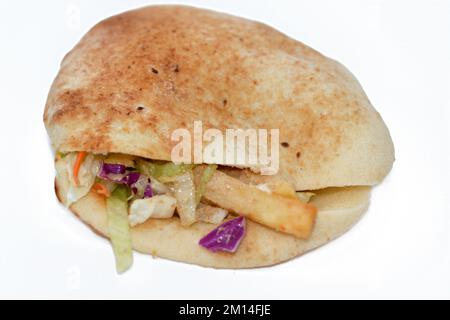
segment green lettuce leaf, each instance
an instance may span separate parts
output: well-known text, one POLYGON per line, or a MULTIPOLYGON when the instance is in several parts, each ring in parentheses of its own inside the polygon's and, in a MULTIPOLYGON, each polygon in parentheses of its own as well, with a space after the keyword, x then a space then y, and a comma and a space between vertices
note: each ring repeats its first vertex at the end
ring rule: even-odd
POLYGON ((197 186, 195 195, 196 197, 196 204, 198 205, 200 202, 201 198, 205 192, 206 188, 206 186, 210 180, 213 176, 218 167, 218 166, 214 164, 209 164, 203 171, 200 181, 199 185, 197 186))
POLYGON ((181 175, 190 170, 195 166, 191 164, 180 164, 178 165, 174 163, 170 162, 163 163, 155 162, 151 162, 143 160, 137 160, 137 167, 138 171, 142 173, 150 176, 161 181, 161 182, 170 181, 175 177, 181 175))
POLYGON ((125 186, 118 186, 107 200, 107 214, 108 230, 114 252, 116 264, 116 269, 118 273, 122 273, 131 267, 133 260, 131 240, 131 234, 128 219, 128 204, 127 200, 130 193, 129 189, 125 186))

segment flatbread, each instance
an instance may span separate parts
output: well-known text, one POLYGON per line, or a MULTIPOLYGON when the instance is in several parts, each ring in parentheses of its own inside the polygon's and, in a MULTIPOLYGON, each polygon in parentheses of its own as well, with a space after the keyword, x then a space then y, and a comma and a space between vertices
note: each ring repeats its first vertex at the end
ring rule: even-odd
MULTIPOLYGON (((137 251, 168 259, 209 267, 220 268, 248 268, 274 265, 305 253, 324 244, 341 235, 357 222, 368 207, 371 187, 348 187, 346 188, 330 188, 318 191, 312 201, 318 208, 318 214, 316 224, 311 237, 307 240, 303 240, 275 231, 253 222, 247 220, 247 232, 245 237, 236 253, 213 253, 198 245, 198 241, 216 226, 205 223, 197 223, 187 228, 182 226, 178 217, 162 220, 150 219, 143 224, 131 229, 133 248, 137 251)), ((102 236, 108 237, 105 199, 91 191, 87 196, 74 203, 70 208, 78 217, 102 236)), ((56 177, 56 192, 61 202, 65 202, 64 195, 67 194, 68 184, 67 176, 61 174, 56 177)))
POLYGON ((151 159, 171 160, 170 155, 175 142, 171 142, 170 135, 176 128, 192 129, 194 121, 202 120, 204 128, 216 128, 222 130, 229 128, 280 129, 280 170, 278 176, 295 185, 297 190, 309 190, 335 186, 373 185, 380 182, 392 167, 394 151, 389 132, 380 116, 372 106, 358 82, 348 70, 337 62, 264 24, 212 11, 182 6, 150 6, 108 18, 93 27, 64 59, 49 94, 43 118, 53 146, 58 151, 87 151, 97 153, 115 152, 140 156, 151 159))

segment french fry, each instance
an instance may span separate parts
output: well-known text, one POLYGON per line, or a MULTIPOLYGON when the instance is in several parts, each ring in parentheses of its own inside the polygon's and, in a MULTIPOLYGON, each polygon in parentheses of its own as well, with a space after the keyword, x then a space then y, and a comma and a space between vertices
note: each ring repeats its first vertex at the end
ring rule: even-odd
POLYGON ((228 214, 228 211, 222 208, 214 207, 206 204, 200 203, 197 208, 196 211, 196 216, 199 222, 200 221, 205 222, 213 224, 221 224, 228 214))
POLYGON ((296 198, 288 197, 273 193, 268 193, 260 190, 256 187, 242 182, 217 170, 207 185, 203 197, 223 208, 234 212, 244 216, 251 220, 281 232, 293 235, 299 238, 307 239, 310 235, 315 221, 317 210, 313 205, 304 203, 296 198))
POLYGON ((294 198, 296 197, 296 193, 292 186, 286 182, 282 180, 273 180, 275 181, 270 181, 264 184, 269 188, 272 192, 279 195, 287 197, 294 198))

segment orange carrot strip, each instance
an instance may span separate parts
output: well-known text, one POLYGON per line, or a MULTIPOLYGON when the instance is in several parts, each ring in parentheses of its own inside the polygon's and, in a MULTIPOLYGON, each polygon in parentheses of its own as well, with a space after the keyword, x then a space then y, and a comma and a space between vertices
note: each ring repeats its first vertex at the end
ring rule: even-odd
POLYGON ((73 171, 73 176, 76 187, 77 185, 78 187, 79 183, 78 175, 80 167, 86 156, 86 152, 82 151, 78 153, 74 164, 73 171))
POLYGON ((106 186, 101 183, 98 183, 98 182, 94 184, 92 188, 93 191, 101 195, 108 197, 110 196, 110 192, 109 191, 106 187, 106 186))

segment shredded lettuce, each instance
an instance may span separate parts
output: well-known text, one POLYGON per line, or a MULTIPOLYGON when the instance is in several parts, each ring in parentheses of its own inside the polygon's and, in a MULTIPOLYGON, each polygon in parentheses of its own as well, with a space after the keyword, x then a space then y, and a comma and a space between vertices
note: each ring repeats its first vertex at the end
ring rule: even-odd
POLYGON ((173 184, 174 195, 177 201, 177 211, 180 217, 181 223, 184 226, 189 226, 196 222, 196 212, 195 191, 195 187, 192 170, 190 170, 181 175, 176 176, 175 180, 173 184))
POLYGON ((172 181, 174 177, 181 175, 192 169, 195 166, 191 164, 180 164, 178 165, 174 163, 170 162, 163 163, 151 162, 139 159, 137 162, 137 169, 142 173, 148 175, 161 181, 161 182, 172 181))
POLYGON ((96 183, 100 183, 104 185, 106 187, 109 192, 109 194, 112 194, 115 189, 117 188, 118 184, 115 183, 115 182, 104 180, 100 178, 96 177, 95 182, 96 183))
POLYGON ((198 205, 204 193, 205 193, 206 187, 208 183, 213 176, 218 166, 214 164, 210 164, 203 170, 199 185, 197 186, 196 191, 195 198, 196 196, 196 204, 198 205))
POLYGON ((107 200, 107 214, 108 230, 114 252, 116 264, 116 269, 118 273, 122 273, 131 267, 133 260, 131 240, 131 236, 128 219, 128 205, 127 200, 130 194, 129 189, 125 186, 119 185, 107 200))
POLYGON ((86 195, 91 189, 96 180, 96 176, 100 166, 100 162, 99 157, 92 154, 88 154, 85 158, 79 169, 78 176, 78 183, 79 184, 75 183, 73 170, 76 159, 77 153, 73 152, 65 155, 66 156, 62 159, 59 160, 63 161, 65 168, 67 177, 69 184, 66 195, 65 205, 68 206, 77 201, 86 195))

